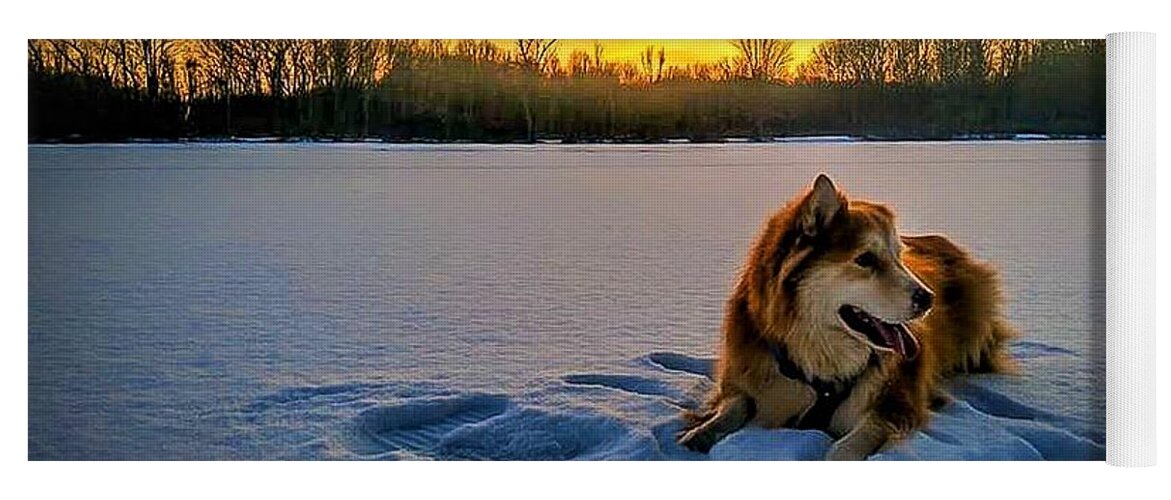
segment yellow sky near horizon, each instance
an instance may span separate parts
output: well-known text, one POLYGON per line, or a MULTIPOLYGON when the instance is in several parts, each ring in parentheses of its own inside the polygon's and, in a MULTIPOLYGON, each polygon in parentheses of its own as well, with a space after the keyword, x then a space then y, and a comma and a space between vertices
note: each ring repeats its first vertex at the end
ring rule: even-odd
MULTIPOLYGON (((733 58, 736 54, 736 50, 731 41, 726 39, 566 39, 558 41, 556 47, 558 58, 564 62, 568 62, 570 55, 577 50, 593 55, 595 42, 600 42, 603 47, 603 58, 608 61, 637 64, 648 46, 663 48, 667 65, 681 67, 699 63, 714 63, 726 58, 733 58)), ((798 66, 810 58, 815 47, 824 40, 818 39, 794 40, 792 65, 798 66)), ((511 50, 514 40, 493 40, 505 48, 511 50)))

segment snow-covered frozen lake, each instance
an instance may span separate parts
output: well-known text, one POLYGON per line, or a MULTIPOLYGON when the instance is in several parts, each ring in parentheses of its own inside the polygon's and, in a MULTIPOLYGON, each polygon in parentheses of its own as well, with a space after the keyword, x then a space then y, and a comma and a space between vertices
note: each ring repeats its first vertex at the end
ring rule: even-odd
POLYGON ((887 202, 898 212, 903 232, 943 232, 1000 267, 1010 301, 1007 312, 1025 334, 1013 349, 1024 365, 1024 376, 969 376, 951 384, 958 400, 937 413, 931 427, 875 459, 1104 459, 1104 141, 1079 142, 845 143, 625 146, 523 146, 336 144, 213 144, 29 146, 29 457, 33 459, 748 459, 821 458, 829 443, 822 433, 747 428, 718 445, 709 456, 684 451, 671 440, 681 424, 677 409, 703 393, 719 333, 721 307, 749 243, 765 218, 825 170, 852 196, 887 202))

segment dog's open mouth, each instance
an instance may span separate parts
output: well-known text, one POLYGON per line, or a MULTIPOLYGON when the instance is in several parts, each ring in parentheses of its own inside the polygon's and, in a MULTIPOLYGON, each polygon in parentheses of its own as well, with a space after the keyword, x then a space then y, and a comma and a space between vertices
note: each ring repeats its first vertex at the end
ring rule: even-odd
POLYGON ((840 317, 849 329, 861 334, 875 347, 892 350, 900 354, 904 359, 914 359, 919 353, 919 342, 904 324, 885 322, 857 307, 849 305, 843 305, 838 312, 840 317))

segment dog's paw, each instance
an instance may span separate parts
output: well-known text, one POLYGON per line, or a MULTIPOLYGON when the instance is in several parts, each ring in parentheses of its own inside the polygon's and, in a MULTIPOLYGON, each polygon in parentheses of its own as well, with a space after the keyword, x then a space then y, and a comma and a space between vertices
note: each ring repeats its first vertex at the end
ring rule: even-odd
POLYGON ((676 441, 683 447, 695 452, 704 453, 708 453, 713 446, 719 441, 720 437, 713 431, 702 426, 679 433, 676 437, 676 441))
POLYGON ((860 451, 854 447, 849 446, 848 443, 843 443, 841 440, 832 445, 825 458, 828 461, 859 461, 867 459, 867 453, 860 451))

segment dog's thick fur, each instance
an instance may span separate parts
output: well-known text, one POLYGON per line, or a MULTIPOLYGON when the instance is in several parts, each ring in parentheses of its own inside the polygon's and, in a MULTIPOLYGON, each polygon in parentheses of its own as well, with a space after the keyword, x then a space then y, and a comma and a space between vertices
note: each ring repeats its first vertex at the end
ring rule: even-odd
POLYGON ((881 204, 848 200, 823 173, 811 188, 770 218, 753 245, 726 307, 716 384, 702 410, 685 414, 689 424, 679 436, 680 444, 702 452, 750 421, 770 429, 798 423, 819 398, 808 379, 846 386, 848 396, 836 406, 823 429, 836 439, 827 459, 863 459, 891 441, 925 425, 932 406, 947 401, 938 384, 943 377, 966 372, 1009 372, 1015 368, 1006 346, 1015 331, 1000 312, 1001 296, 994 271, 942 236, 898 236, 893 212, 881 204), (840 307, 854 306, 885 322, 904 324, 920 345, 913 357, 879 345, 847 327, 839 315, 840 307), (782 375, 778 367, 778 347, 808 378, 799 380, 782 375))

